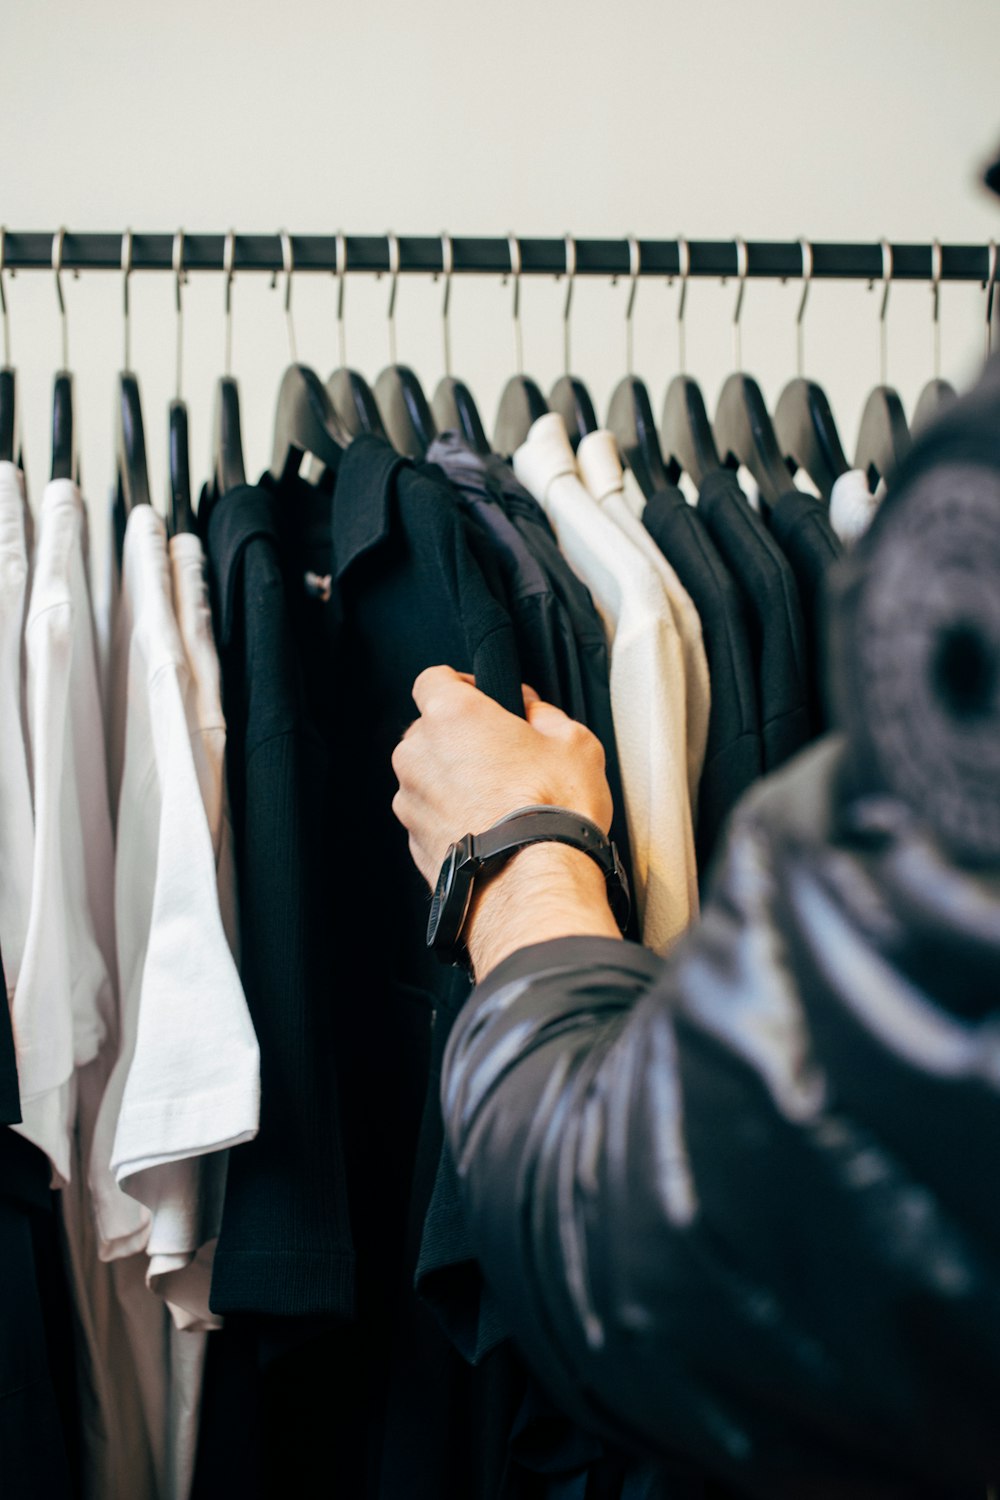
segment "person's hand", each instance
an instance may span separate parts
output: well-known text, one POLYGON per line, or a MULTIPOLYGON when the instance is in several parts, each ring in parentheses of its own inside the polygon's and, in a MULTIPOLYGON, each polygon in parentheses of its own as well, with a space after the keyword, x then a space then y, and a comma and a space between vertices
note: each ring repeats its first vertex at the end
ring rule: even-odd
MULTIPOLYGON (((443 666, 426 669, 415 681, 413 695, 421 716, 409 727, 393 753, 392 765, 400 784, 392 808, 408 832, 411 855, 430 887, 434 885, 449 845, 467 833, 478 833, 518 807, 536 804, 561 806, 582 814, 608 833, 613 813, 602 745, 588 729, 524 687, 525 721, 515 717, 476 689, 472 678, 443 666)), ((478 880, 463 934, 478 979, 509 953, 527 944, 569 935, 621 936, 609 907, 602 872, 585 853, 553 842, 521 848, 494 876, 478 880)))
POLYGON ((603 746, 589 730, 523 686, 526 720, 513 716, 476 688, 472 677, 442 666, 425 669, 416 679, 412 694, 421 716, 408 728, 393 754, 392 765, 400 784, 392 808, 408 831, 412 857, 432 887, 450 844, 467 833, 478 833, 514 809, 530 804, 558 805, 582 814, 609 832, 613 805, 606 777, 603 746))

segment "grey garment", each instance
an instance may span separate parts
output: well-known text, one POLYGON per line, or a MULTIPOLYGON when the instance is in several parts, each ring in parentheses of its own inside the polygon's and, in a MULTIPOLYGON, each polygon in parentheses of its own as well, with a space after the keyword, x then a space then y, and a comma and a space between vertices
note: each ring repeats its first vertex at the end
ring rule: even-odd
MULTIPOLYGON (((513 574, 515 591, 532 602, 533 619, 522 619, 517 642, 525 663, 538 661, 538 676, 549 676, 553 702, 593 731, 603 745, 614 810, 611 833, 630 875, 631 860, 610 698, 608 650, 603 626, 589 592, 564 559, 542 509, 500 457, 478 455, 456 433, 443 433, 428 449, 427 461, 437 465, 506 559, 513 574)), ((542 697, 550 696, 538 682, 531 682, 542 697)), ((518 611, 512 609, 517 627, 518 611)))
POLYGON ((683 1454, 760 1500, 894 1500, 982 1494, 1000 1468, 1000 1209, 995 1191, 1000 1091, 993 1059, 1000 948, 1000 890, 953 865, 903 804, 846 789, 841 742, 827 739, 752 791, 738 808, 702 919, 665 962, 635 945, 596 938, 561 939, 512 954, 473 993, 452 1030, 441 1082, 447 1134, 484 1272, 520 1347, 561 1406, 586 1426, 647 1448, 667 1462, 683 1454))

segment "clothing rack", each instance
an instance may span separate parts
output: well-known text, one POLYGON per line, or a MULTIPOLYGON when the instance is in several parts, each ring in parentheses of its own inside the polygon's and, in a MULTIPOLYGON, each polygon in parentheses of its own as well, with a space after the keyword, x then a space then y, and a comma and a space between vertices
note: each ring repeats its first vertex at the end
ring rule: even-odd
MULTIPOLYGON (((398 265, 390 264, 394 235, 343 236, 338 266, 338 235, 290 235, 295 272, 442 273, 448 242, 455 274, 511 274, 560 276, 566 272, 568 245, 575 250, 575 276, 679 276, 685 246, 689 262, 683 274, 698 277, 802 278, 807 249, 812 252, 809 278, 988 283, 996 272, 996 244, 910 244, 777 241, 641 239, 635 256, 628 239, 472 237, 398 236, 398 265), (512 249, 521 265, 512 268, 512 249)), ((33 232, 4 230, 0 270, 53 270, 56 240, 61 238, 61 270, 169 271, 174 268, 175 233, 33 232)), ((286 268, 281 234, 183 234, 184 271, 278 272, 286 268), (231 261, 225 254, 230 239, 231 261)))

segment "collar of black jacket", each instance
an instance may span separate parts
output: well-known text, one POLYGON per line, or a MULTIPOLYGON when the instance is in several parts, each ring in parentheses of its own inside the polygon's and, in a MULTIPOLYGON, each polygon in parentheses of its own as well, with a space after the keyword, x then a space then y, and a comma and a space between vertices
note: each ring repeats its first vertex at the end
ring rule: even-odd
POLYGON ((333 550, 336 576, 339 581, 355 561, 383 541, 390 531, 392 489, 400 471, 413 466, 384 440, 372 434, 362 434, 355 438, 343 456, 336 478, 333 507, 333 550))

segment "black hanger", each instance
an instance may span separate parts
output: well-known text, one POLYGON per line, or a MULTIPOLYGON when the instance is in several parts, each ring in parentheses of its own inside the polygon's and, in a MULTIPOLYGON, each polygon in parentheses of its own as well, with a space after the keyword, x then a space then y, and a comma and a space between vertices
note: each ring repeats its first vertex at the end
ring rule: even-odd
POLYGON ((748 266, 746 241, 736 238, 739 287, 733 322, 737 370, 725 380, 717 405, 714 427, 717 448, 725 463, 732 468, 744 465, 756 480, 764 501, 771 507, 792 487, 789 470, 781 451, 765 400, 757 382, 741 371, 740 344, 740 323, 748 266))
POLYGON ((774 414, 774 426, 782 453, 792 476, 799 467, 807 473, 823 497, 829 499, 834 483, 849 467, 829 401, 823 389, 818 383, 803 377, 804 315, 812 279, 813 255, 810 241, 801 239, 803 288, 796 319, 798 375, 787 384, 779 397, 774 414))
MULTIPOLYGON (((687 473, 696 486, 700 486, 707 474, 721 468, 713 431, 700 385, 692 378, 682 373, 674 377, 667 390, 662 411, 660 431, 661 456, 675 484, 681 473, 687 473)), ((678 363, 682 372, 686 363, 686 301, 691 252, 685 238, 677 235, 680 287, 677 313, 678 363)))
POLYGON ((807 473, 823 497, 829 499, 834 483, 849 467, 827 396, 820 385, 803 377, 797 377, 786 385, 779 398, 774 415, 774 426, 782 453, 786 460, 790 474, 800 467, 807 473))
POLYGON ((585 384, 580 378, 569 373, 571 368, 570 349, 570 314, 576 271, 576 248, 574 238, 568 233, 565 237, 566 259, 566 294, 563 313, 564 373, 553 385, 548 398, 549 409, 561 415, 575 453, 583 438, 599 427, 594 404, 585 384))
POLYGON ((760 388, 752 377, 736 372, 726 380, 719 398, 714 427, 717 444, 725 462, 733 469, 745 465, 759 485, 763 500, 770 506, 776 505, 781 496, 793 487, 790 472, 783 456, 760 388))
POLYGON ((700 487, 706 476, 722 467, 713 430, 700 385, 690 377, 678 374, 671 382, 665 397, 660 430, 663 455, 671 471, 688 474, 696 486, 700 487))
POLYGON ((176 399, 170 403, 168 422, 168 437, 170 516, 171 534, 197 531, 191 493, 187 405, 182 400, 176 399))
POLYGON ((884 382, 887 359, 886 321, 888 301, 892 278, 893 258, 891 245, 884 238, 881 243, 883 266, 883 293, 879 316, 879 341, 881 381, 870 393, 863 410, 855 456, 855 467, 864 472, 873 491, 881 478, 888 477, 903 459, 910 446, 910 434, 902 403, 897 392, 884 382))
POLYGON ((276 412, 271 472, 275 479, 282 481, 297 472, 303 456, 310 453, 328 469, 336 473, 343 453, 350 444, 351 435, 339 420, 325 389, 315 372, 305 365, 296 363, 286 369, 279 390, 276 412))
POLYGON ((935 238, 932 242, 932 273, 931 277, 933 342, 934 346, 934 377, 924 387, 915 406, 911 423, 911 431, 916 432, 930 423, 958 397, 951 383, 940 378, 940 286, 942 270, 942 251, 940 241, 935 238))
POLYGON ((855 455, 855 467, 864 472, 873 490, 880 478, 887 478, 902 461, 910 447, 910 433, 900 397, 894 389, 885 385, 879 385, 872 390, 863 409, 855 455))
POLYGON ((17 398, 15 369, 5 365, 0 371, 0 459, 15 463, 19 461, 18 447, 17 398))
POLYGON ((623 459, 632 470, 644 495, 648 497, 675 482, 681 470, 678 464, 669 472, 663 460, 647 387, 643 382, 634 376, 626 376, 619 383, 612 395, 608 410, 607 427, 614 433, 623 459))
POLYGON ((331 374, 326 383, 326 389, 332 405, 344 428, 354 436, 364 432, 374 433, 386 440, 387 436, 375 397, 368 383, 361 374, 347 367, 346 360, 344 322, 344 299, 347 252, 345 235, 339 230, 336 237, 336 273, 338 285, 337 319, 340 353, 340 365, 331 374))
POLYGON ((389 250, 390 294, 388 314, 390 338, 390 364, 378 376, 374 389, 375 398, 385 431, 396 450, 409 458, 421 458, 438 433, 430 407, 418 378, 411 368, 397 363, 395 357, 395 307, 400 261, 398 237, 390 231, 387 235, 389 250))
POLYGON ((537 384, 523 373, 523 350, 520 315, 521 252, 518 238, 511 233, 508 238, 510 253, 510 273, 514 290, 513 304, 517 373, 506 384, 501 396, 494 428, 493 447, 496 453, 509 457, 524 442, 533 423, 549 409, 544 397, 537 384))
POLYGON ((232 376, 224 375, 217 381, 213 417, 212 460, 212 489, 216 498, 220 498, 234 488, 246 484, 246 474, 243 454, 239 389, 237 381, 232 376))
POLYGON ((296 361, 294 328, 291 310, 291 291, 294 266, 292 240, 286 231, 280 231, 286 280, 285 307, 293 362, 284 372, 277 400, 271 470, 272 477, 282 483, 298 473, 304 455, 312 455, 333 474, 337 472, 341 457, 351 441, 351 435, 339 420, 324 386, 311 368, 296 361))
POLYGON ((151 504, 140 390, 137 377, 125 368, 118 376, 118 396, 115 415, 117 487, 125 518, 139 504, 151 504))
POLYGON ((475 401, 467 386, 460 380, 446 374, 439 382, 432 400, 432 413, 439 432, 452 430, 458 432, 469 447, 484 457, 489 455, 492 450, 475 401))
POLYGON ((68 368, 68 322, 61 281, 65 229, 61 228, 53 235, 52 260, 60 317, 62 341, 62 367, 55 375, 53 385, 51 462, 51 479, 78 480, 78 469, 74 415, 73 378, 68 368))
POLYGON ((467 445, 482 456, 490 455, 491 449, 477 405, 467 385, 451 375, 450 306, 451 279, 453 271, 453 253, 451 237, 446 233, 441 235, 443 292, 442 316, 445 374, 439 382, 432 399, 431 407, 433 418, 439 432, 456 431, 467 445))
POLYGON ((952 383, 935 377, 925 385, 917 401, 910 426, 911 432, 915 433, 930 424, 942 411, 947 409, 957 398, 957 393, 952 383))
POLYGON ((79 475, 75 439, 73 377, 67 370, 61 370, 54 376, 52 416, 52 450, 51 479, 68 479, 76 481, 79 475))

